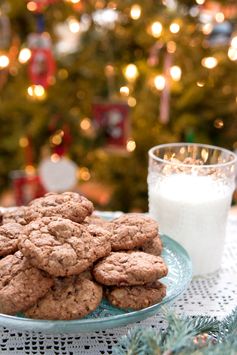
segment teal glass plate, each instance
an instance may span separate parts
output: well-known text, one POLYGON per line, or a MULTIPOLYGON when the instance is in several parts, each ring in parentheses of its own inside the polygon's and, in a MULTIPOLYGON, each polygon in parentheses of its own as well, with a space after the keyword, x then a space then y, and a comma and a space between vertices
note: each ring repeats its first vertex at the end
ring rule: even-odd
POLYGON ((161 281, 167 285, 167 295, 162 301, 162 302, 138 311, 121 310, 108 304, 104 299, 98 308, 88 316, 82 319, 66 321, 35 320, 18 316, 11 316, 0 314, 0 325, 17 330, 24 331, 31 331, 47 333, 67 333, 90 332, 124 326, 134 322, 140 321, 153 315, 159 312, 160 308, 164 305, 172 301, 176 298, 186 289, 192 278, 192 268, 190 259, 186 251, 176 242, 167 236, 162 236, 164 248, 162 255, 169 269, 168 275, 161 281))

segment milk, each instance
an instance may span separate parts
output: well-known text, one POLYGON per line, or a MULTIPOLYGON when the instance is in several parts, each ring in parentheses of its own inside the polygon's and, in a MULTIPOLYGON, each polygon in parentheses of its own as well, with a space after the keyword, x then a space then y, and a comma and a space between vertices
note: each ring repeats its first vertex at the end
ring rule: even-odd
POLYGON ((211 176, 200 176, 180 174, 175 174, 168 176, 160 176, 156 173, 150 173, 148 178, 149 196, 149 214, 158 221, 160 232, 171 237, 180 243, 187 251, 191 257, 193 264, 193 275, 199 275, 216 271, 220 266, 224 242, 227 216, 231 201, 233 191, 233 187, 227 185, 211 176))

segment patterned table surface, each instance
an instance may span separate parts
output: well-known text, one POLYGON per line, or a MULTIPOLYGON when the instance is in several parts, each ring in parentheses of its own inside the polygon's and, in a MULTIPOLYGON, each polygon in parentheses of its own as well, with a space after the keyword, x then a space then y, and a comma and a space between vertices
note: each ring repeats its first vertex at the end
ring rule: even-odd
MULTIPOLYGON (((218 273, 201 278, 194 279, 184 294, 175 302, 173 306, 177 313, 191 315, 209 315, 221 318, 230 313, 237 304, 237 214, 231 213, 228 220, 226 241, 223 261, 221 270, 218 273)), ((83 355, 112 354, 112 349, 122 335, 126 334, 129 329, 135 325, 131 325, 126 327, 93 333, 70 335, 49 335, 38 333, 20 333, 6 328, 0 327, 0 354, 19 355, 83 355)), ((160 314, 157 315, 143 321, 136 325, 143 327, 151 327, 157 329, 162 329, 166 326, 160 314)))

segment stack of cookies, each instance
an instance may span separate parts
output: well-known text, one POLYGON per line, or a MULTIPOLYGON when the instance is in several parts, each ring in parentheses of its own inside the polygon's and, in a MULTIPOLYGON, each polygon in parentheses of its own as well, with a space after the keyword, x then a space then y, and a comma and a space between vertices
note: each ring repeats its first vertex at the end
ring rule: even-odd
POLYGON ((13 315, 22 311, 27 317, 41 319, 79 319, 94 311, 100 303, 104 295, 112 305, 123 308, 141 309, 161 301, 166 293, 165 286, 158 280, 167 275, 168 270, 161 256, 162 244, 159 236, 157 223, 147 216, 136 214, 126 214, 109 222, 93 215, 93 204, 83 196, 72 192, 67 192, 62 194, 50 193, 41 198, 35 200, 25 207, 20 207, 1 216, 0 241, 0 313, 13 315))

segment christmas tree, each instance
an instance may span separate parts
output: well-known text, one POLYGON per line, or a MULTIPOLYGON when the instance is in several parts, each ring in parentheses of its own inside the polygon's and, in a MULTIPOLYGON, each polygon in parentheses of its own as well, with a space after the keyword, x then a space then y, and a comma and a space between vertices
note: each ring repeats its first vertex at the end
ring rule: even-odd
POLYGON ((237 7, 234 1, 214 2, 206 0, 186 1, 165 0, 161 1, 103 0, 66 0, 37 0, 27 1, 6 0, 1 3, 0 38, 0 74, 1 104, 0 117, 1 121, 0 138, 0 183, 2 192, 10 184, 9 173, 17 169, 24 169, 28 175, 34 173, 43 156, 50 155, 54 161, 67 154, 78 165, 79 190, 90 179, 92 188, 98 182, 110 189, 110 198, 98 199, 96 208, 130 210, 147 210, 147 152, 153 145, 182 141, 215 144, 232 150, 237 148, 236 85, 237 38, 235 34, 235 23, 237 15, 237 7))

